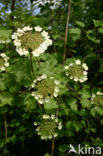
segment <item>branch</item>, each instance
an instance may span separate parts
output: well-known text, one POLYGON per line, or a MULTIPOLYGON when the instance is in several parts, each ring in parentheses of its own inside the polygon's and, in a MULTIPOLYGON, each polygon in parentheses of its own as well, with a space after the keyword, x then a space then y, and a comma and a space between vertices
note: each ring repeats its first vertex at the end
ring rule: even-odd
MULTIPOLYGON (((15 12, 13 11, 15 11, 15 6, 16 0, 11 0, 12 4, 11 5, 11 12, 15 12)), ((14 15, 13 17, 12 13, 11 14, 11 20, 14 20, 14 15)))
POLYGON ((69 22, 71 9, 71 4, 72 0, 68 0, 68 11, 66 25, 65 36, 64 43, 64 47, 63 60, 63 65, 66 57, 66 50, 67 42, 68 34, 69 22))

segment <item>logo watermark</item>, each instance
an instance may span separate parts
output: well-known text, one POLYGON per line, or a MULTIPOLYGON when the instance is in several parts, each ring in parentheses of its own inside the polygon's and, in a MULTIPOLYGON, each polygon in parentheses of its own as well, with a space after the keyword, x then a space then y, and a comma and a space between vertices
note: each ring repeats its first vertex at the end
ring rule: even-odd
POLYGON ((76 151, 75 147, 71 144, 70 145, 70 151, 69 149, 68 154, 72 153, 72 152, 77 154, 81 154, 86 155, 93 153, 92 154, 100 155, 102 152, 101 147, 89 147, 86 145, 83 147, 82 148, 80 144, 79 143, 76 151))

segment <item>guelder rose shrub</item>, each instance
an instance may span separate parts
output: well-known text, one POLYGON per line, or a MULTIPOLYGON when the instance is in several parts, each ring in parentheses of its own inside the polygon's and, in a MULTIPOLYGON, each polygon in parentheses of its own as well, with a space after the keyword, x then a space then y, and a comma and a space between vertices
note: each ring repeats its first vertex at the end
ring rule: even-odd
MULTIPOLYGON (((44 141, 51 142, 53 147, 55 141, 62 140, 63 144, 57 144, 56 146, 58 155, 64 155, 68 152, 69 148, 69 144, 77 145, 78 141, 76 135, 84 134, 88 137, 91 132, 94 133, 96 132, 96 127, 89 123, 90 118, 94 121, 95 117, 101 117, 103 114, 103 94, 101 88, 90 89, 90 86, 88 82, 89 64, 81 57, 72 57, 65 59, 64 66, 58 57, 58 53, 52 53, 51 48, 53 48, 54 44, 47 31, 45 31, 42 27, 38 26, 33 27, 29 26, 22 27, 24 28, 19 28, 14 32, 12 33, 10 42, 0 42, 3 43, 4 48, 3 52, 0 52, 0 105, 2 117, 4 114, 4 126, 5 134, 3 134, 3 138, 0 143, 0 147, 4 153, 11 154, 12 152, 8 150, 8 144, 12 142, 12 143, 16 144, 19 140, 22 145, 27 136, 27 138, 33 138, 37 137, 37 141, 40 139, 44 141), (9 51, 5 48, 7 44, 11 47, 11 50, 9 51), (77 144, 73 143, 73 139, 75 143, 77 139, 77 144)), ((86 142, 85 138, 82 144, 84 145, 88 143, 89 147, 92 143, 92 146, 98 145, 95 143, 101 140, 97 138, 95 142, 93 137, 91 137, 91 142, 86 142)), ((48 154, 44 156, 50 156, 48 154)))

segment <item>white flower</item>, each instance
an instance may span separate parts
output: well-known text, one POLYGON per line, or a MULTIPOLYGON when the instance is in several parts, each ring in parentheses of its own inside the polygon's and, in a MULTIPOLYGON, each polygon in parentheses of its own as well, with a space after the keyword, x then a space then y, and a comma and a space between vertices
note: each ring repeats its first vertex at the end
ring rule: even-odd
POLYGON ((93 99, 95 97, 97 96, 94 94, 92 94, 93 99))
POLYGON ((37 132, 40 131, 40 127, 37 127, 36 130, 37 132))
POLYGON ((96 94, 99 95, 103 95, 103 93, 102 93, 98 91, 96 94))
POLYGON ((43 119, 49 119, 51 117, 48 115, 43 115, 43 119))
POLYGON ((54 94, 54 97, 56 97, 58 96, 58 94, 54 92, 53 96, 54 94))
POLYGON ((52 121, 54 118, 55 120, 55 115, 53 113, 51 116, 52 121))
POLYGON ((49 101, 49 99, 46 98, 45 101, 47 104, 49 101))
POLYGON ((66 72, 66 76, 69 76, 69 74, 70 73, 66 72))
POLYGON ((36 26, 35 28, 35 32, 36 31, 40 32, 42 29, 40 26, 36 26))
POLYGON ((75 81, 77 82, 78 80, 79 79, 75 77, 74 80, 75 81))
POLYGON ((33 56, 37 57, 41 54, 35 50, 36 51, 32 51, 33 56))
POLYGON ((60 84, 60 81, 56 80, 55 79, 55 83, 56 85, 60 84))
POLYGON ((70 75, 70 79, 73 79, 72 75, 71 77, 70 75))
POLYGON ((41 139, 44 140, 46 138, 43 136, 41 136, 41 139))
POLYGON ((52 135, 49 135, 48 138, 51 139, 52 139, 52 135))
POLYGON ((55 120, 56 124, 58 122, 58 118, 56 118, 55 120))
POLYGON ((2 71, 5 71, 5 67, 4 66, 0 68, 2 71))
POLYGON ((54 137, 57 137, 58 135, 58 133, 54 133, 54 137))
MULTIPOLYGON (((35 99, 38 100, 39 98, 39 96, 37 95, 35 95, 35 99)), ((39 101, 39 103, 40 103, 40 102, 39 101)))
POLYGON ((39 99, 38 101, 41 105, 42 103, 43 105, 44 101, 43 99, 39 99))
POLYGON ((82 67, 86 70, 88 70, 88 66, 84 63, 83 62, 82 67))
POLYGON ((69 69, 69 66, 67 66, 63 67, 67 70, 69 69))
POLYGON ((54 92, 57 93, 59 92, 59 88, 55 87, 55 88, 54 92))
POLYGON ((87 72, 85 71, 83 71, 83 75, 87 75, 87 72))
POLYGON ((73 66, 73 63, 70 63, 69 65, 70 67, 73 66))
POLYGON ((9 66, 9 62, 7 62, 4 64, 7 68, 9 66))
POLYGON ((46 73, 45 75, 44 73, 42 76, 42 79, 46 79, 47 77, 46 73))
POLYGON ((62 129, 62 125, 59 125, 58 128, 59 130, 62 129))
POLYGON ((80 65, 81 63, 81 61, 79 60, 77 60, 75 61, 77 65, 80 65))
POLYGON ((40 131, 36 134, 41 135, 41 132, 40 131))
POLYGON ((43 37, 48 37, 48 33, 45 31, 44 31, 41 33, 43 37))
POLYGON ((37 122, 34 122, 34 125, 37 126, 37 122))

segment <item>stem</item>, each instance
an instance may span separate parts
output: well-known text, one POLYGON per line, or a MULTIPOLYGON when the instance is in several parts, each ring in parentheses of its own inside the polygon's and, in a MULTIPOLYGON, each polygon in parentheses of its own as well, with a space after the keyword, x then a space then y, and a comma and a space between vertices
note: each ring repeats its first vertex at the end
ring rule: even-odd
MULTIPOLYGON (((55 144, 55 139, 53 135, 53 137, 51 149, 51 156, 54 156, 54 152, 55 144)), ((59 102, 58 104, 58 108, 56 110, 56 118, 58 118, 59 108, 59 102)))
POLYGON ((53 135, 53 137, 51 149, 51 156, 54 156, 54 152, 55 144, 55 139, 53 135))
POLYGON ((41 67, 39 60, 36 58, 36 59, 38 63, 39 67, 41 67))
POLYGON ((5 139, 7 139, 7 117, 5 112, 4 117, 4 121, 5 133, 5 139))
POLYGON ((65 36, 64 43, 64 47, 63 60, 63 64, 64 64, 66 56, 66 50, 67 42, 68 34, 69 22, 71 9, 71 4, 72 0, 68 0, 68 11, 66 25, 65 36))
POLYGON ((34 73, 32 61, 32 53, 30 53, 30 60, 32 72, 34 73))

